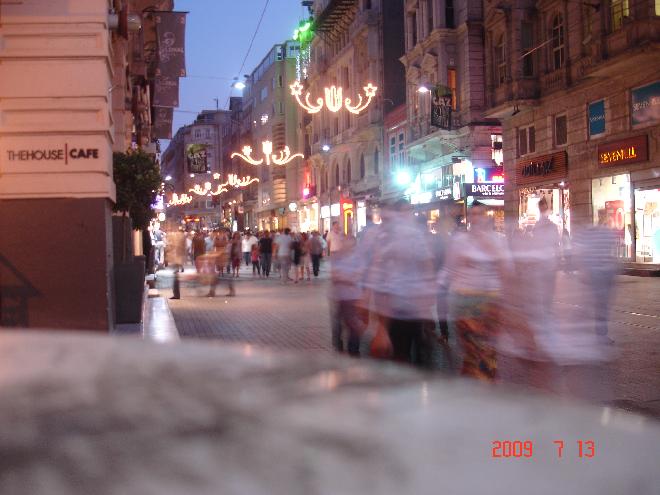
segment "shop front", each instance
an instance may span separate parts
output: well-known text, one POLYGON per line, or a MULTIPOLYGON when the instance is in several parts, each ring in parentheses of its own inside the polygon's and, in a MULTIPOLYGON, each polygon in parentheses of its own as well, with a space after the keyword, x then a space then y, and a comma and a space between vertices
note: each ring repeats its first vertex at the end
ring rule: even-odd
POLYGON ((558 226, 561 232, 570 233, 570 195, 567 180, 567 155, 565 151, 519 160, 516 165, 516 182, 518 202, 518 227, 524 231, 531 231, 539 218, 539 203, 543 198, 550 208, 549 219, 558 226))
POLYGON ((487 206, 487 215, 492 218, 494 231, 505 233, 504 218, 504 183, 500 182, 480 182, 478 183, 463 183, 463 197, 465 208, 465 218, 467 223, 470 224, 470 209, 476 200, 481 204, 487 206))
POLYGON ((460 192, 456 190, 456 201, 454 197, 454 188, 450 187, 446 187, 431 191, 427 191, 420 193, 410 195, 410 200, 414 210, 415 216, 424 216, 426 219, 426 223, 428 231, 434 234, 452 232, 463 220, 463 207, 460 201, 460 192))
POLYGON ((593 223, 597 225, 600 215, 604 213, 608 226, 617 232, 618 241, 616 255, 623 259, 640 263, 660 264, 660 169, 633 170, 641 163, 649 161, 648 138, 645 134, 626 139, 602 144, 598 146, 598 171, 604 175, 593 179, 591 184, 593 223))
POLYGON ((314 201, 315 202, 301 203, 298 207, 298 225, 300 232, 311 232, 317 230, 319 225, 319 203, 314 201))

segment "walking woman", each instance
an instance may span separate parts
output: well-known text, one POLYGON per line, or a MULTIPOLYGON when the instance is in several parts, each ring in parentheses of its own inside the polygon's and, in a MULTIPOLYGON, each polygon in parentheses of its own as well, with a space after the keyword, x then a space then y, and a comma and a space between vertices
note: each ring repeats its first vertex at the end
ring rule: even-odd
POLYGON ((497 358, 495 348, 500 319, 499 314, 502 285, 511 264, 507 246, 503 238, 492 230, 492 217, 488 217, 486 207, 475 202, 470 211, 471 228, 468 232, 455 234, 450 242, 445 265, 439 276, 439 282, 449 288, 448 310, 449 322, 463 351, 463 362, 461 374, 486 381, 494 381, 497 377, 497 358))
POLYGON ((304 281, 304 275, 306 270, 307 276, 307 280, 310 281, 311 279, 311 264, 310 245, 310 241, 309 237, 307 233, 301 233, 300 246, 301 253, 300 264, 300 279, 304 281))
POLYGON ((233 271, 233 277, 239 277, 239 273, 242 255, 242 243, 241 236, 239 232, 235 232, 232 239, 231 248, 231 263, 233 271))

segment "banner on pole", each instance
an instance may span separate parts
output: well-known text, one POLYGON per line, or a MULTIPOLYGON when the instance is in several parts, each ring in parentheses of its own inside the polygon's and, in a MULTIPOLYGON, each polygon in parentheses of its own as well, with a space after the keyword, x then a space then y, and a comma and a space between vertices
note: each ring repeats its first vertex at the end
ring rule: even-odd
POLYGON ((171 77, 183 77, 186 75, 185 62, 185 30, 186 14, 178 12, 159 12, 154 15, 156 27, 158 46, 158 62, 156 71, 156 75, 163 75, 171 77))
POLYGON ((154 107, 154 112, 153 129, 154 137, 161 139, 171 139, 172 137, 173 109, 166 107, 154 107))
POLYGON ((159 75, 155 77, 154 86, 153 105, 157 107, 178 107, 179 103, 179 77, 172 77, 165 75, 159 75))

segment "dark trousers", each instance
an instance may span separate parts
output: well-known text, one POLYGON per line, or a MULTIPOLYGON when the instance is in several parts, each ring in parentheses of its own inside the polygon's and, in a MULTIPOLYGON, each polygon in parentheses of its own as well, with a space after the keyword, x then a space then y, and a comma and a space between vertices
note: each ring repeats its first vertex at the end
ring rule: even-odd
POLYGON ((316 278, 319 274, 321 255, 319 254, 311 254, 312 265, 314 277, 315 276, 316 278))
POLYGON ((368 323, 368 313, 357 306, 356 301, 351 300, 335 301, 332 307, 332 344, 334 349, 340 352, 344 351, 343 334, 345 328, 348 334, 347 350, 350 355, 355 356, 359 356, 360 346, 360 339, 365 330, 368 323))
POLYGON ((260 275, 261 275, 260 261, 252 261, 253 276, 256 273, 260 275))
POLYGON ((180 284, 179 271, 183 271, 183 267, 180 265, 169 265, 174 271, 173 292, 172 297, 176 299, 180 299, 180 284))
POLYGON ((272 261, 272 253, 262 253, 260 257, 261 259, 261 269, 262 273, 265 277, 269 277, 272 261))
MULTIPOLYGON (((424 364, 426 360, 427 348, 430 343, 425 338, 425 326, 427 323, 423 320, 412 320, 390 319, 388 326, 388 331, 393 350, 393 354, 392 358, 396 361, 409 363, 424 364)), ((434 326, 434 322, 429 322, 434 326)))
POLYGON ((243 252, 243 257, 246 266, 249 266, 250 262, 251 254, 250 252, 243 252))
POLYGON ((604 336, 608 335, 608 314, 610 307, 610 301, 614 284, 614 279, 616 272, 612 270, 592 270, 589 275, 593 298, 594 298, 595 322, 595 330, 597 335, 604 336))

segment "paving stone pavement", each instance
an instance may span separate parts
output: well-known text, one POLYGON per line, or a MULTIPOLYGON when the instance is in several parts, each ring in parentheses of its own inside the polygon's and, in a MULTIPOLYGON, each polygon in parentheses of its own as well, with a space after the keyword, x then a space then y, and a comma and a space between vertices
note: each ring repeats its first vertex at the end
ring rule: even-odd
MULTIPOLYGON (((215 298, 203 297, 207 292, 206 287, 183 287, 181 300, 171 300, 170 304, 181 338, 212 339, 227 342, 252 344, 284 349, 331 351, 329 308, 327 293, 329 283, 326 270, 318 280, 282 286, 278 279, 256 280, 243 268, 240 278, 236 280, 236 297, 224 297, 226 285, 221 281, 215 298)), ((615 358, 604 366, 590 372, 592 376, 580 393, 593 400, 660 419, 660 296, 660 279, 639 277, 619 276, 610 312, 610 335, 614 340, 615 358), (607 400, 596 390, 598 382, 608 384, 607 400)), ((560 274, 554 307, 562 320, 587 314, 589 310, 584 294, 574 275, 560 274)), ((566 368, 561 370, 562 380, 575 384, 583 379, 580 368, 566 368)), ((166 295, 171 279, 166 272, 159 277, 159 282, 166 295)), ((440 354, 438 367, 446 369, 448 365, 440 354)), ((506 374, 508 363, 504 357, 501 361, 501 368, 506 374)), ((511 381, 521 383, 520 377, 513 376, 511 381)), ((455 349, 455 340, 449 342, 455 349)))

